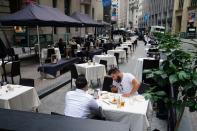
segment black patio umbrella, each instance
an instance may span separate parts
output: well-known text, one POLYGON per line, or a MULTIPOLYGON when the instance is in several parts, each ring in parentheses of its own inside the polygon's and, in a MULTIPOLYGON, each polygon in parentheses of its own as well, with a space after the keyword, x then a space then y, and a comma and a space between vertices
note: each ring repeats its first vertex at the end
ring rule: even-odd
POLYGON ((47 6, 35 4, 32 3, 30 4, 21 10, 16 12, 15 13, 0 17, 0 21, 2 25, 7 26, 36 26, 37 28, 37 33, 38 37, 37 39, 39 46, 39 55, 40 53, 40 47, 39 30, 39 26, 45 26, 68 27, 72 27, 81 26, 82 24, 81 22, 71 17, 67 16, 56 8, 54 8, 47 6))
POLYGON ((81 24, 81 22, 76 20, 71 17, 67 16, 60 11, 58 9, 47 6, 35 4, 29 4, 29 5, 22 9, 22 10, 15 12, 15 13, 0 17, 0 21, 2 25, 9 26, 54 26, 63 27, 80 26, 81 24))
POLYGON ((83 27, 98 27, 103 25, 99 23, 94 20, 89 16, 86 14, 84 14, 80 12, 75 12, 70 16, 73 18, 81 22, 82 24, 83 22, 83 27))

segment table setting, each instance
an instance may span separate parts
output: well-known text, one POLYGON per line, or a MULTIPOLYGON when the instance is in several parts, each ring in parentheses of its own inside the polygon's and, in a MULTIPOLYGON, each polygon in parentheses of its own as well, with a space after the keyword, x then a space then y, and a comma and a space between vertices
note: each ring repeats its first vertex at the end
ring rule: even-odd
POLYGON ((140 95, 135 95, 128 97, 123 97, 122 94, 113 93, 105 91, 100 91, 100 89, 92 90, 94 89, 89 89, 87 92, 88 94, 93 95, 96 100, 97 98, 97 102, 100 107, 102 107, 103 114, 108 121, 120 122, 128 125, 132 131, 143 131, 149 127, 150 127, 149 121, 148 121, 147 117, 152 110, 152 105, 151 107, 150 101, 145 99, 144 96, 140 95))
POLYGON ((0 108, 9 109, 19 110, 24 111, 28 111, 32 110, 36 108, 40 105, 41 102, 40 101, 37 93, 34 87, 30 87, 18 85, 16 85, 6 84, 8 85, 0 86, 0 108))

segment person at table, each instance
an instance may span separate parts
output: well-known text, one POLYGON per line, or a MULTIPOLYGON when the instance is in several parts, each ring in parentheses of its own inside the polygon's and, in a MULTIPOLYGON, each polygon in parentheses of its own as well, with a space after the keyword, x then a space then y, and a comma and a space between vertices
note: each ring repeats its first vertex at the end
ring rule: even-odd
POLYGON ((60 51, 60 54, 64 54, 65 52, 64 51, 66 47, 66 45, 64 43, 62 38, 60 38, 58 43, 56 44, 58 47, 60 51))
POLYGON ((64 112, 66 116, 81 118, 87 118, 91 116, 93 116, 93 114, 99 114, 99 107, 95 99, 90 95, 86 93, 86 92, 88 88, 88 83, 85 77, 83 76, 79 76, 76 80, 75 85, 76 83, 76 90, 67 92, 66 96, 65 97, 65 110, 64 112))
POLYGON ((133 75, 129 73, 125 73, 121 71, 117 68, 113 68, 109 70, 109 76, 110 74, 113 80, 113 84, 111 89, 113 93, 114 92, 117 92, 123 94, 124 97, 129 97, 133 95, 137 94, 138 88, 139 90, 140 85, 139 83, 133 75))

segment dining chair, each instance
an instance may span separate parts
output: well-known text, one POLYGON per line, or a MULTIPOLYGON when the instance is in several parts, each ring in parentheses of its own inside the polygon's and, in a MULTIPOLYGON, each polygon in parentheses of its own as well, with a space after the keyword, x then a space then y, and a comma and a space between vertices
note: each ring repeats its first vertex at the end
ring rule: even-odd
POLYGON ((112 77, 108 76, 105 76, 104 79, 102 90, 105 91, 111 92, 111 88, 113 83, 113 81, 112 77))
MULTIPOLYGON (((144 59, 143 62, 143 71, 149 69, 158 69, 159 67, 159 60, 144 59)), ((142 72, 142 81, 147 84, 151 84, 154 83, 154 80, 150 78, 146 78, 147 74, 142 72)))
POLYGON ((73 86, 73 82, 72 84, 74 78, 76 80, 78 77, 78 73, 75 65, 74 64, 70 66, 71 78, 71 90, 73 86))
POLYGON ((116 58, 117 64, 118 69, 119 67, 119 53, 114 53, 114 55, 116 58))
POLYGON ((122 48, 125 50, 126 54, 126 59, 128 63, 128 48, 122 48))
POLYGON ((47 51, 47 57, 45 61, 45 63, 51 63, 51 56, 54 55, 55 55, 55 49, 53 48, 49 48, 47 51))
POLYGON ((15 54, 15 52, 13 48, 8 48, 7 50, 8 60, 11 61, 18 61, 19 59, 17 54, 15 54))
POLYGON ((21 80, 21 76, 20 65, 20 61, 13 61, 12 64, 11 68, 11 72, 6 75, 9 77, 11 77, 12 81, 12 84, 14 84, 14 77, 19 76, 21 80))
POLYGON ((20 81, 20 85, 25 86, 35 87, 34 80, 34 79, 25 78, 21 78, 20 81))
POLYGON ((106 72, 107 70, 107 61, 105 60, 100 60, 99 64, 101 64, 105 66, 106 72))
POLYGON ((138 90, 138 94, 144 94, 149 88, 151 86, 147 84, 142 82, 140 85, 139 89, 138 90))

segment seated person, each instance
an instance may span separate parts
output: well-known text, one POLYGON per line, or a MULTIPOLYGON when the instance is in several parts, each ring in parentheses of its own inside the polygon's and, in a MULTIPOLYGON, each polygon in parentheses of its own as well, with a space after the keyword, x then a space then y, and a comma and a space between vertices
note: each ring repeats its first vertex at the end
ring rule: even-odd
POLYGON ((76 81, 76 88, 78 88, 74 91, 68 91, 65 97, 65 111, 64 111, 66 116, 81 118, 87 118, 93 114, 91 113, 99 113, 99 107, 95 99, 90 95, 86 93, 86 92, 88 88, 88 83, 85 77, 83 76, 79 76, 76 81))
POLYGON ((65 52, 64 53, 66 46, 64 43, 62 38, 60 38, 58 43, 57 44, 58 47, 60 51, 60 54, 64 54, 65 52))
POLYGON ((111 89, 113 93, 114 92, 122 93, 124 97, 129 97, 133 95, 137 94, 137 92, 140 86, 139 82, 137 81, 133 75, 129 73, 125 73, 121 71, 117 68, 111 68, 113 69, 109 70, 109 76, 110 74, 113 80, 113 84, 111 89))
POLYGON ((73 46, 71 45, 77 45, 77 44, 74 39, 72 39, 69 41, 69 45, 73 46))

